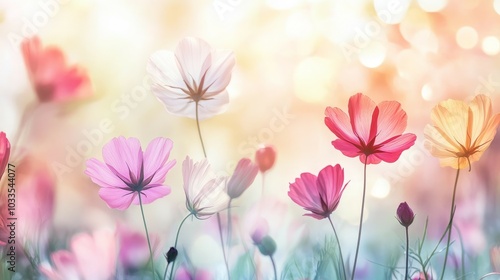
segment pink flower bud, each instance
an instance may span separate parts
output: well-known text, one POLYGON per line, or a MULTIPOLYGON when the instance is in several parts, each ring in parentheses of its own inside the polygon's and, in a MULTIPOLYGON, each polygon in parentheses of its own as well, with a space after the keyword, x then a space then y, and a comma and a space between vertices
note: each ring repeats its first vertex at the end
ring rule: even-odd
POLYGON ((255 160, 258 166, 259 166, 259 170, 263 173, 272 168, 275 162, 276 156, 276 151, 274 147, 270 145, 268 146, 264 146, 258 149, 255 154, 255 160))
POLYGON ((397 218, 401 225, 405 227, 409 227, 413 222, 415 215, 412 210, 406 202, 401 202, 397 210, 397 218))

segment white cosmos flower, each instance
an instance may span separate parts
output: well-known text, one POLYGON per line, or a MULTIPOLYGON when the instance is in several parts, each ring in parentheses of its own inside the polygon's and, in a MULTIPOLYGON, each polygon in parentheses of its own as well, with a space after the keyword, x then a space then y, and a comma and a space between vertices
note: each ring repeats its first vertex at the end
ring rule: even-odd
POLYGON ((228 177, 216 177, 211 168, 206 158, 198 162, 193 163, 192 159, 187 156, 183 163, 183 171, 184 189, 186 196, 186 207, 197 219, 205 219, 221 211, 226 209, 229 201, 229 197, 225 191, 228 177))
POLYGON ((226 90, 231 78, 231 73, 235 63, 233 51, 213 49, 207 42, 198 38, 186 37, 179 42, 174 52, 163 50, 158 51, 151 55, 147 67, 147 71, 152 80, 152 91, 165 106, 168 112, 177 115, 194 118, 198 112, 199 119, 205 119, 225 111, 229 100, 228 94, 226 90))

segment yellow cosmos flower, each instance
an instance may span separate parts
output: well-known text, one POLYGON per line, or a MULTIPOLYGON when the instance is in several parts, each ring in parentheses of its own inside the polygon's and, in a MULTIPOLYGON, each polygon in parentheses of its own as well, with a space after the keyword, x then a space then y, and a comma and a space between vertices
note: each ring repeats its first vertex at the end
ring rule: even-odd
POLYGON ((497 127, 500 122, 500 114, 493 115, 491 101, 489 97, 481 94, 476 96, 469 104, 462 101, 450 99, 439 103, 436 107, 434 107, 431 114, 432 124, 425 127, 424 133, 427 140, 424 144, 434 157, 439 158, 441 166, 449 166, 457 169, 461 169, 468 166, 470 171, 471 163, 479 160, 484 151, 488 148, 496 133, 497 127))

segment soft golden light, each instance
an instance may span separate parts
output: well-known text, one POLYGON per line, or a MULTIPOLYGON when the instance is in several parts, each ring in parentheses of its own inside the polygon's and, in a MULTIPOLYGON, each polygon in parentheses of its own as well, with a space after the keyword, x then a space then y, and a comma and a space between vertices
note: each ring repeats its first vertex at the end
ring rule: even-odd
POLYGON ((362 49, 361 50, 358 56, 360 61, 363 66, 370 68, 375 68, 381 65, 385 59, 386 55, 386 48, 383 44, 379 43, 381 42, 373 41, 366 47, 362 49))
POLYGON ((475 29, 469 26, 464 26, 459 29, 456 34, 456 41, 459 46, 464 49, 471 49, 475 47, 478 41, 478 35, 475 29))
POLYGON ((297 97, 303 101, 312 103, 323 101, 332 90, 332 81, 335 81, 336 72, 332 64, 327 59, 320 57, 311 57, 305 59, 299 63, 295 70, 294 77, 294 92, 297 97))
POLYGON ((493 56, 499 53, 500 49, 500 42, 498 38, 494 36, 487 36, 489 37, 485 37, 482 42, 482 49, 484 53, 488 55, 493 56))

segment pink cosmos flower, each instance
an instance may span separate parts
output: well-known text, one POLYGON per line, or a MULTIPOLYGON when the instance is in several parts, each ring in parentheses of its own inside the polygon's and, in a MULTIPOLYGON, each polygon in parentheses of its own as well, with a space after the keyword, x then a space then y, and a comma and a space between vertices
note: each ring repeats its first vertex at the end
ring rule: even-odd
POLYGON ((227 178, 225 177, 218 177, 213 173, 207 160, 205 159, 199 162, 195 163, 187 156, 183 163, 183 171, 184 189, 186 197, 186 207, 197 219, 206 219, 215 214, 223 210, 227 207, 229 200, 229 196, 225 193, 227 178))
POLYGON ((10 143, 6 136, 5 132, 0 132, 0 180, 8 164, 9 159, 10 155, 10 143))
POLYGON ((174 52, 164 50, 158 51, 151 56, 147 66, 147 70, 152 79, 152 91, 165 106, 168 112, 176 115, 195 118, 204 119, 221 113, 226 110, 229 99, 226 89, 231 79, 231 73, 235 63, 233 51, 216 50, 203 40, 198 38, 186 37, 179 42, 174 52))
POLYGON ((90 96, 92 92, 90 80, 86 72, 77 66, 67 66, 64 55, 61 50, 55 47, 47 47, 43 48, 40 40, 37 36, 24 40, 21 44, 21 48, 25 63, 28 71, 28 75, 38 97, 41 102, 59 101, 63 101, 90 96))
POLYGON ((117 229, 117 235, 119 242, 119 255, 118 255, 120 263, 125 268, 138 268, 144 265, 148 262, 149 258, 149 251, 146 236, 142 233, 130 230, 124 226, 119 225, 117 229))
POLYGON ((238 163, 233 174, 229 180, 227 184, 227 193, 232 200, 240 196, 253 182, 258 172, 258 166, 250 161, 252 160, 246 158, 242 158, 238 163))
POLYGON ((170 187, 163 185, 166 176, 169 170, 175 165, 176 161, 174 160, 167 162, 173 143, 170 139, 158 137, 150 142, 145 152, 143 152, 139 140, 135 138, 128 138, 121 137, 113 139, 103 147, 103 155, 104 163, 94 158, 88 160, 85 174, 89 176, 93 182, 100 186, 99 195, 107 204, 109 207, 123 210, 127 208, 132 204, 139 204, 139 194, 143 204, 147 204, 170 193, 170 187))
POLYGON ((275 162, 276 158, 276 151, 274 147, 270 145, 266 146, 263 146, 258 149, 255 154, 255 159, 257 164, 258 164, 260 172, 262 172, 263 173, 272 168, 275 162))
POLYGON ((400 103, 395 101, 384 101, 377 105, 368 97, 360 93, 349 98, 348 110, 349 116, 340 109, 336 107, 335 108, 327 107, 325 111, 325 124, 339 139, 332 141, 333 146, 340 151, 346 156, 351 157, 355 157, 359 156, 361 162, 368 164, 377 164, 383 161, 391 163, 396 161, 400 156, 403 151, 411 147, 414 143, 416 139, 415 135, 410 133, 402 134, 406 128, 407 124, 407 116, 404 110, 402 110, 400 103))
POLYGON ((95 231, 92 235, 85 233, 81 233, 74 236, 71 240, 71 251, 62 250, 52 253, 51 257, 52 265, 44 264, 40 265, 40 270, 49 280, 66 280, 71 279, 94 280, 105 280, 112 279, 115 273, 116 267, 116 257, 117 249, 115 235, 113 231, 105 229, 95 231))
POLYGON ((290 189, 288 193, 289 197, 296 203, 312 213, 305 214, 305 216, 310 216, 317 219, 327 218, 337 207, 344 189, 348 183, 344 184, 344 171, 339 164, 333 166, 329 165, 322 169, 317 177, 310 173, 302 173, 300 178, 296 178, 295 182, 290 184, 290 189))

